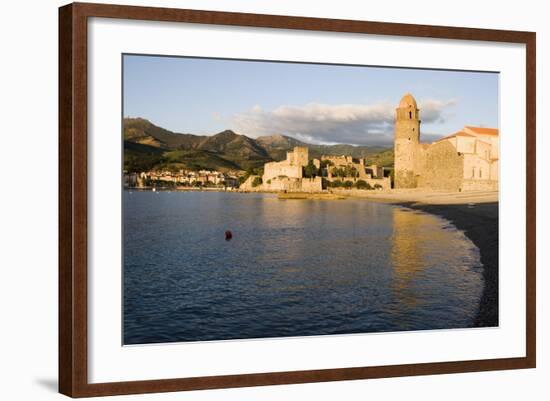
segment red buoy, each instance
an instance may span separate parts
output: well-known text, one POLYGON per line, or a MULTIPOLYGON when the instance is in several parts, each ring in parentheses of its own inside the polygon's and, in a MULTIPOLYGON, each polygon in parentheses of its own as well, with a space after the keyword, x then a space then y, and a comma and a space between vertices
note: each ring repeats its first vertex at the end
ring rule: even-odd
POLYGON ((230 230, 226 230, 228 231, 225 231, 225 239, 226 241, 230 241, 232 238, 232 232, 230 230))

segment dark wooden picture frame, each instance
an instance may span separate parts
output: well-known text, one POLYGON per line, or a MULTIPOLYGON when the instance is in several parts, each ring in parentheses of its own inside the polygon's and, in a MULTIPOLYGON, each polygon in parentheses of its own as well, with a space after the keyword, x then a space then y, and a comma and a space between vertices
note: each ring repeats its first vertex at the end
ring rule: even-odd
POLYGON ((532 368, 536 366, 536 273, 535 269, 536 241, 536 187, 535 131, 536 109, 535 61, 536 41, 535 32, 525 32, 372 22, 236 13, 81 3, 74 3, 59 8, 59 392, 74 397, 97 396, 284 384, 481 371, 532 368), (88 327, 87 280, 87 216, 88 204, 87 181, 87 93, 87 24, 90 17, 177 22, 351 33, 515 43, 526 44, 526 127, 527 139, 526 244, 526 357, 511 358, 332 369, 171 379, 100 383, 88 383, 87 331, 88 327))

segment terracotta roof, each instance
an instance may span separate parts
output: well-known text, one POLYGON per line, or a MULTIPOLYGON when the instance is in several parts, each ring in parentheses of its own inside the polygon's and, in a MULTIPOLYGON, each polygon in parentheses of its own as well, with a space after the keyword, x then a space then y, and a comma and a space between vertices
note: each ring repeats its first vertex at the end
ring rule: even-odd
POLYGON ((498 136, 499 134, 499 130, 495 128, 477 127, 470 126, 466 126, 465 128, 470 130, 477 134, 482 135, 498 136))
POLYGON ((433 143, 438 142, 445 140, 450 139, 456 136, 456 134, 453 134, 448 136, 435 140, 437 141, 433 141, 435 142, 433 143))
POLYGON ((448 136, 441 138, 435 141, 436 142, 442 141, 448 139, 450 139, 459 136, 471 137, 475 137, 475 136, 462 131, 458 131, 460 132, 457 132, 448 136))

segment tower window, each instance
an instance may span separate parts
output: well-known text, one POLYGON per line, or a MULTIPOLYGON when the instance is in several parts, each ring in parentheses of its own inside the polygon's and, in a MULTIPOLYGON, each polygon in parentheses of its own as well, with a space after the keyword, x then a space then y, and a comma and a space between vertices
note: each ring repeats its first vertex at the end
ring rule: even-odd
POLYGON ((412 113, 413 112, 409 111, 409 118, 412 119, 412 113))

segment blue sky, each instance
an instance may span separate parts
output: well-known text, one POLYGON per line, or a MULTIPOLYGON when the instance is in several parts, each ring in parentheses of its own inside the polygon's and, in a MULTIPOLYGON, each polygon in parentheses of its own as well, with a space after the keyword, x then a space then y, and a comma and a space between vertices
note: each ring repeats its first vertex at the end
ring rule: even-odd
POLYGON ((421 141, 428 142, 457 131, 465 125, 498 127, 498 73, 403 69, 374 67, 308 64, 273 62, 125 55, 123 71, 124 85, 124 117, 144 117, 157 125, 175 132, 209 135, 228 129, 253 137, 278 134, 288 135, 311 143, 345 143, 365 145, 390 145, 392 141, 394 111, 401 97, 408 92, 412 93, 419 104, 421 120, 421 141))

